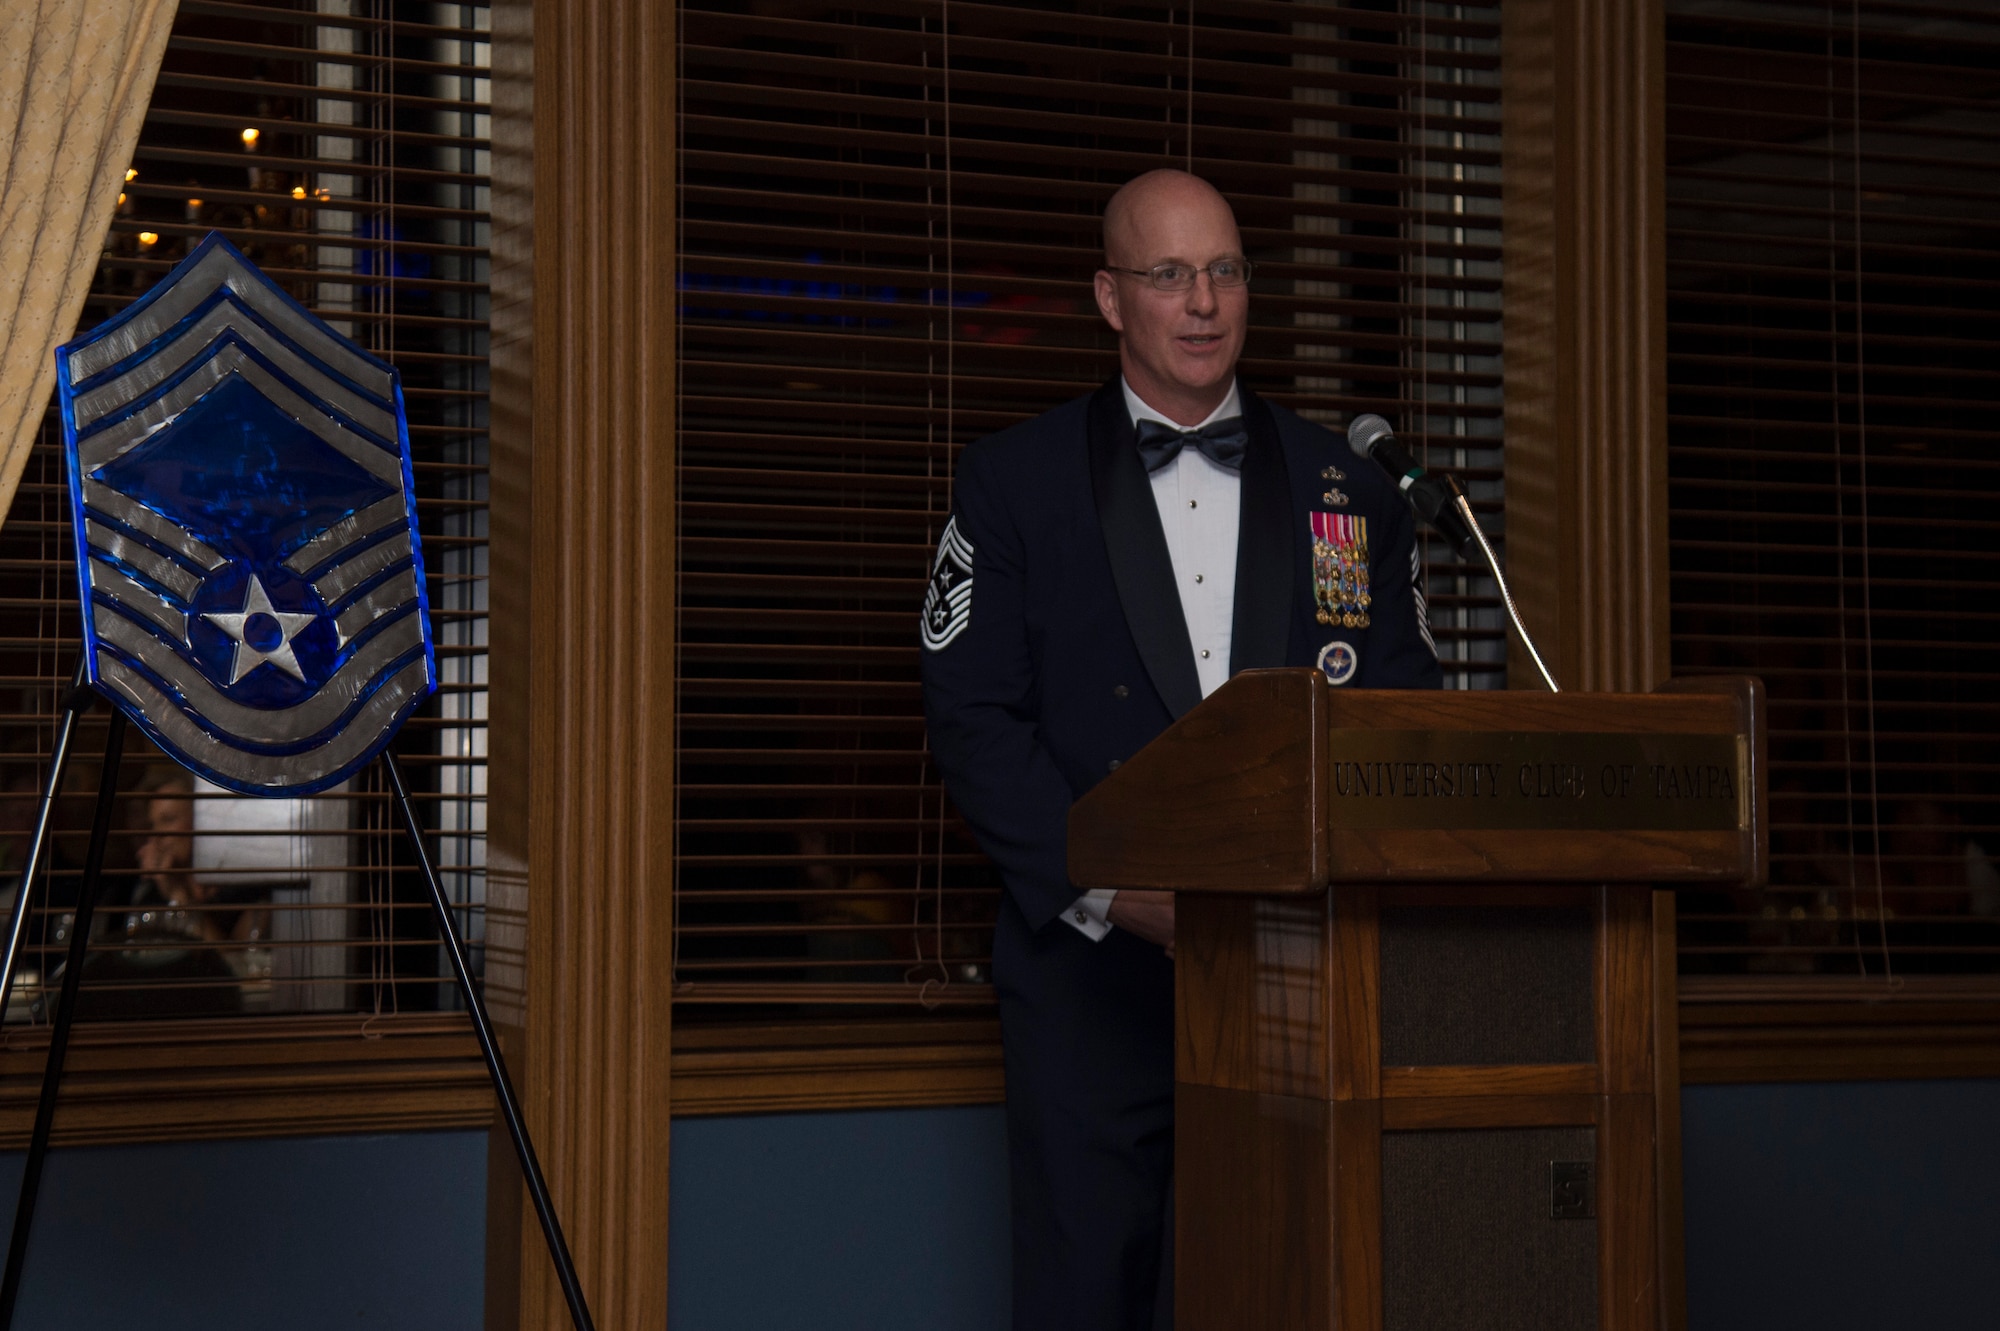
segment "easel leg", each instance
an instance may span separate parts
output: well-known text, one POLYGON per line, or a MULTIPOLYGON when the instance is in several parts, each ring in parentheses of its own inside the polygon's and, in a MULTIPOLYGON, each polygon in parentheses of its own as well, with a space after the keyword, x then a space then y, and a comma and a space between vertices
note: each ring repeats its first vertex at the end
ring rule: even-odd
POLYGON ((0 1331, 11 1328, 69 1039, 78 999, 96 898, 116 799, 117 780, 126 725, 124 714, 113 709, 107 737, 100 786, 85 868, 73 916, 69 950, 59 1002, 51 1026, 51 1037, 30 1145, 27 1154, 4 1276, 0 1283, 0 1331))
POLYGON ((474 988, 450 914, 449 905, 424 844, 422 831, 398 766, 386 752, 381 758, 407 834, 430 894, 442 944, 450 960, 463 995, 526 1183, 537 1213, 576 1331, 590 1331, 594 1328, 556 1212, 504 1066, 502 1056, 482 1002, 474 988))
POLYGON ((79 716, 88 709, 95 697, 84 683, 84 667, 80 660, 63 700, 55 741, 16 897, 7 926, 4 960, 0 960, 0 1012, 12 995, 13 982, 24 937, 33 887, 38 880, 47 849, 52 823, 54 801, 61 789, 79 716))

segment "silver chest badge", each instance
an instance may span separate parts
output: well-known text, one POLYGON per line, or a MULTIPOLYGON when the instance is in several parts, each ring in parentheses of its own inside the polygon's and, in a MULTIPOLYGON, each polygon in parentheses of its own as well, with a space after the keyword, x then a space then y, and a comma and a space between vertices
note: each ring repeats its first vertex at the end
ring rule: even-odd
POLYGON ((1317 664, 1332 686, 1346 685, 1354 676, 1358 668, 1358 654, 1348 642, 1336 640, 1326 644, 1318 653, 1317 664))

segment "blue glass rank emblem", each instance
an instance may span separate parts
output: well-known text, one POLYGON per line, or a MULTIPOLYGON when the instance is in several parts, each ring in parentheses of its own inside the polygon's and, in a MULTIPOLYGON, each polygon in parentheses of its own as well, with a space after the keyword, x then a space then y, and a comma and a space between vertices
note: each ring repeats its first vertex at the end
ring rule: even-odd
POLYGON ((305 794, 334 785, 375 757, 437 682, 399 376, 294 302, 217 233, 213 233, 143 299, 57 352, 88 678, 169 754, 221 786, 250 794, 305 794))

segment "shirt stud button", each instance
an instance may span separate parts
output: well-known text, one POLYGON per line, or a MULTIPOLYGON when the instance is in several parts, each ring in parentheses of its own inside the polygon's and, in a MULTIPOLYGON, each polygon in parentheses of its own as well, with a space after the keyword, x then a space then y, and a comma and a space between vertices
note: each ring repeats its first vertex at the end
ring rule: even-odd
POLYGON ((1201 659, 1209 659, 1211 654, 1208 649, 1201 649, 1200 653, 1201 659))
POLYGON ((1108 770, 1115 771, 1121 766, 1121 760, 1115 759, 1109 760, 1108 770))
POLYGON ((1187 502, 1190 509, 1198 508, 1197 501, 1191 500, 1187 502))
POLYGON ((1194 581, 1198 584, 1202 584, 1204 581, 1204 576, 1200 574, 1195 574, 1194 581))
POLYGON ((1129 696, 1129 690, 1127 686, 1119 683, 1112 691, 1115 698, 1124 699, 1129 696))

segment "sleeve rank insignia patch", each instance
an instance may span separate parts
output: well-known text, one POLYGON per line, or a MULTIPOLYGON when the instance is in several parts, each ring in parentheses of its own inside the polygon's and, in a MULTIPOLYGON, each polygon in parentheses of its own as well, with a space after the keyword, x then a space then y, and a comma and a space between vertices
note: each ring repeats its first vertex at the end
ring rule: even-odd
POLYGON ((216 784, 247 794, 305 794, 337 784, 376 756, 437 684, 403 399, 397 373, 296 303, 217 233, 213 233, 138 302, 56 352, 80 595, 88 680, 169 754, 216 784))
POLYGON ((1310 514, 1317 622, 1351 629, 1369 627, 1371 604, 1367 518, 1356 515, 1315 512, 1310 514))
POLYGON ((954 516, 948 523, 940 540, 923 606, 921 631, 923 643, 928 650, 937 651, 949 645, 968 626, 971 610, 974 548, 960 533, 954 516))

